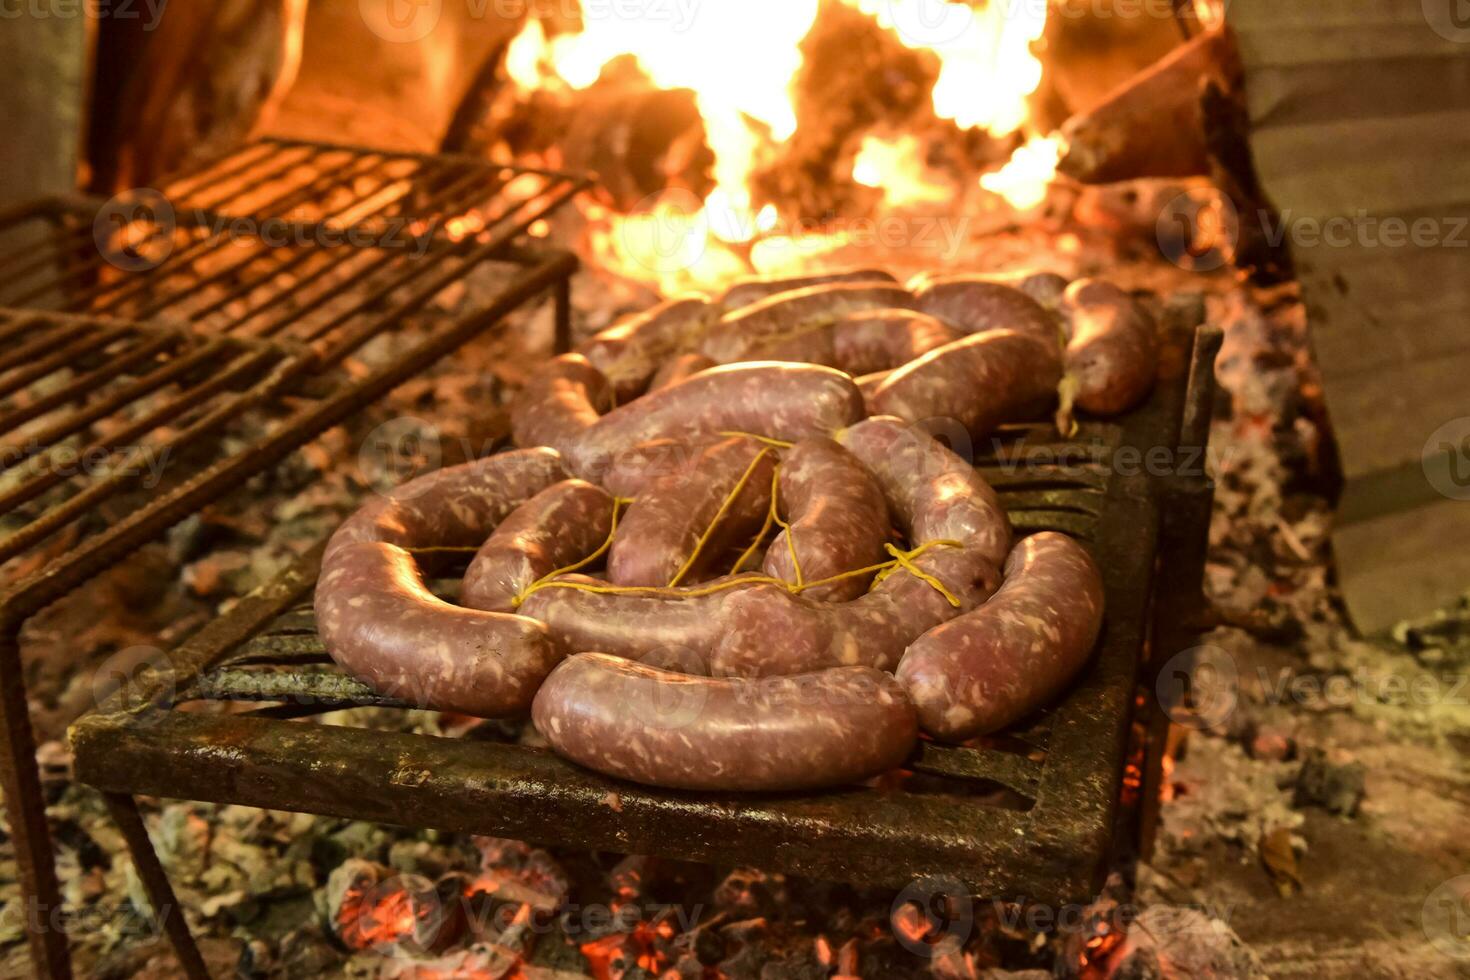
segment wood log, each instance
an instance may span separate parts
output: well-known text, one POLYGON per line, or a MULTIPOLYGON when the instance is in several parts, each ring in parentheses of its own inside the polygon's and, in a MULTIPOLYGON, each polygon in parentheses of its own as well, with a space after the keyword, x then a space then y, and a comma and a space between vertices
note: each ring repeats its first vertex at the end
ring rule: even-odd
POLYGON ((1146 177, 1182 177, 1208 175, 1211 171, 1206 135, 1199 104, 1204 88, 1212 82, 1226 91, 1237 90, 1238 65, 1233 43, 1225 31, 1213 30, 1198 35, 1134 77, 1095 108, 1070 119, 1060 129, 1067 145, 1058 170, 1083 183, 1102 183, 1146 177))

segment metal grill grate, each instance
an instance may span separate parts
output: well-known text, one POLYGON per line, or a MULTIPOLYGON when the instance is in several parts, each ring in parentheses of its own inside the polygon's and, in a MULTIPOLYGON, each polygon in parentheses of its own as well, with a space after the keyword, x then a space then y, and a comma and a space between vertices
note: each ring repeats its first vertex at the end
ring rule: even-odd
MULTIPOLYGON (((1148 405, 1116 424, 1086 425, 1074 440, 1059 440, 1043 425, 1017 427, 977 464, 999 490, 1019 531, 1062 530, 1088 543, 1104 572, 1108 612, 1095 660, 1063 700, 1007 733, 967 746, 921 745, 901 777, 824 793, 725 796, 654 790, 599 776, 540 749, 505 740, 451 739, 288 720, 354 705, 397 707, 336 670, 324 653, 309 605, 318 562, 311 557, 178 649, 166 668, 77 725, 74 736, 78 777, 122 800, 135 793, 305 811, 342 817, 712 862, 745 863, 820 877, 900 886, 923 876, 943 876, 989 897, 1054 903, 1084 900, 1094 893, 1113 843, 1137 684, 1158 597, 1198 592, 1198 570, 1175 565, 1155 586, 1155 562, 1171 563, 1180 544, 1205 533, 1203 524, 1168 529, 1161 515, 1174 504, 1172 481, 1131 464, 1150 450, 1202 437, 1197 420, 1207 419, 1218 334, 1200 334, 1189 370, 1162 384, 1148 405), (264 702, 245 712, 210 710, 210 702, 264 702)), ((426 573, 448 583, 459 569, 443 554, 422 557, 426 573)))
MULTIPOLYGON (((0 573, 0 704, 4 718, 0 771, 25 892, 44 907, 59 906, 29 723, 18 636, 24 621, 90 577, 496 324, 525 302, 549 292, 556 300, 558 346, 568 335, 568 280, 577 263, 568 252, 527 250, 521 236, 588 184, 583 178, 459 157, 390 153, 298 141, 264 140, 160 187, 102 200, 60 197, 0 213, 0 573), (372 341, 393 333, 393 357, 378 368, 345 363, 372 341), (463 301, 472 280, 481 299, 463 301)), ((38 973, 66 976, 65 937, 51 930, 30 936, 38 973)))

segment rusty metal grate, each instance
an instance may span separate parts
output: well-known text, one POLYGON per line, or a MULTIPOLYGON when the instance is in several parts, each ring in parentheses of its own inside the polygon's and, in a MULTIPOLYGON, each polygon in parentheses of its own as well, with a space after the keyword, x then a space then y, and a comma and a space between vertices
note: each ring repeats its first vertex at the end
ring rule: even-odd
MULTIPOLYGON (((568 282, 577 262, 568 252, 527 249, 524 234, 588 183, 582 178, 461 157, 412 155, 285 140, 266 140, 243 148, 191 174, 110 201, 58 197, 0 214, 0 571, 6 578, 0 597, 0 770, 25 893, 46 907, 59 906, 26 706, 18 633, 24 621, 108 565, 360 410, 540 295, 556 299, 558 344, 565 344, 569 326, 568 282), (370 343, 391 334, 392 358, 349 364, 370 343)), ((31 936, 38 973, 66 976, 64 937, 52 932, 31 936)))
MULTIPOLYGON (((1097 658, 1062 701, 1012 731, 967 747, 922 745, 903 776, 833 792, 728 796, 655 790, 603 777, 505 737, 447 739, 300 720, 332 709, 364 705, 396 707, 336 670, 321 647, 309 603, 318 565, 314 555, 204 630, 125 696, 79 722, 72 734, 78 775, 127 813, 131 794, 209 800, 708 862, 745 863, 824 878, 900 886, 926 875, 958 880, 979 894, 1011 900, 1057 903, 1084 900, 1094 893, 1113 845, 1136 689, 1154 625, 1154 603, 1178 612, 1199 588, 1198 570, 1173 560, 1206 526, 1167 523, 1162 516, 1192 489, 1133 464, 1152 448, 1203 447, 1213 389, 1211 368, 1220 335, 1200 332, 1186 369, 1158 389, 1149 404, 1117 424, 1089 424, 1070 442, 1049 437, 1045 425, 1015 427, 976 463, 999 489, 1019 530, 1066 530, 1091 546, 1104 571, 1108 610, 1097 658), (263 703, 244 712, 218 710, 226 701, 263 703), (1013 463, 1018 446, 1031 449, 1023 464, 1013 463)), ((457 568, 441 553, 424 570, 450 583, 457 568)), ((155 894, 167 894, 167 882, 151 860, 155 894)))

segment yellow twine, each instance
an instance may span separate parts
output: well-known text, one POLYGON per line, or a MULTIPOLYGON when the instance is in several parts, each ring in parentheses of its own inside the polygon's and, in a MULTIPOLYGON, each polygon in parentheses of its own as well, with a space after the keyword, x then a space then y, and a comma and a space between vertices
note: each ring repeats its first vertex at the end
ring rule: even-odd
POLYGON ((609 531, 601 545, 593 552, 575 563, 553 570, 533 583, 511 600, 513 608, 518 607, 542 584, 564 575, 576 572, 600 559, 610 548, 616 533, 620 511, 623 506, 631 502, 632 498, 615 496, 609 531))
POLYGON ((889 569, 879 574, 876 581, 881 582, 895 569, 900 568, 925 582, 940 593, 954 608, 958 608, 963 604, 936 577, 920 569, 912 563, 912 559, 917 557, 930 547, 938 545, 953 546, 960 546, 960 542, 940 539, 926 542, 917 548, 908 551, 904 551, 891 544, 885 544, 885 549, 894 559, 889 569))
POLYGON ((730 437, 741 437, 756 440, 768 446, 780 449, 790 449, 795 443, 754 433, 737 430, 723 430, 717 434, 730 437))
POLYGON ((777 489, 780 472, 779 462, 773 472, 771 494, 771 500, 764 523, 751 543, 741 554, 732 568, 732 574, 738 573, 745 563, 758 548, 769 531, 775 518, 777 499, 777 489))
POLYGON ((694 549, 668 583, 668 587, 675 588, 693 566, 716 529, 746 486, 762 459, 771 453, 771 448, 765 447, 755 456, 733 488, 727 495, 709 524, 696 543, 694 549))

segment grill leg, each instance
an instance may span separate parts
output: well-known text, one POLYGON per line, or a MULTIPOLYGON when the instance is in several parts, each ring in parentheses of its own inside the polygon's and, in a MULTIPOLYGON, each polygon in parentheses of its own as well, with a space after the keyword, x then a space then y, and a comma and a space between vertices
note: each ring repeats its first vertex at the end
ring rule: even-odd
POLYGON ((0 787, 3 791, 16 856, 31 959, 35 976, 66 980, 72 976, 58 884, 31 726, 19 644, 19 624, 0 626, 0 717, 0 787))
POLYGON ((135 800, 130 794, 108 793, 103 794, 112 817, 125 838, 135 867, 148 895, 155 921, 163 927, 184 969, 186 976, 192 980, 209 980, 207 969, 163 868, 160 863, 135 800))
POLYGON ((568 276, 558 280, 553 288, 554 308, 554 354, 564 354, 571 350, 571 313, 570 280, 568 276))

